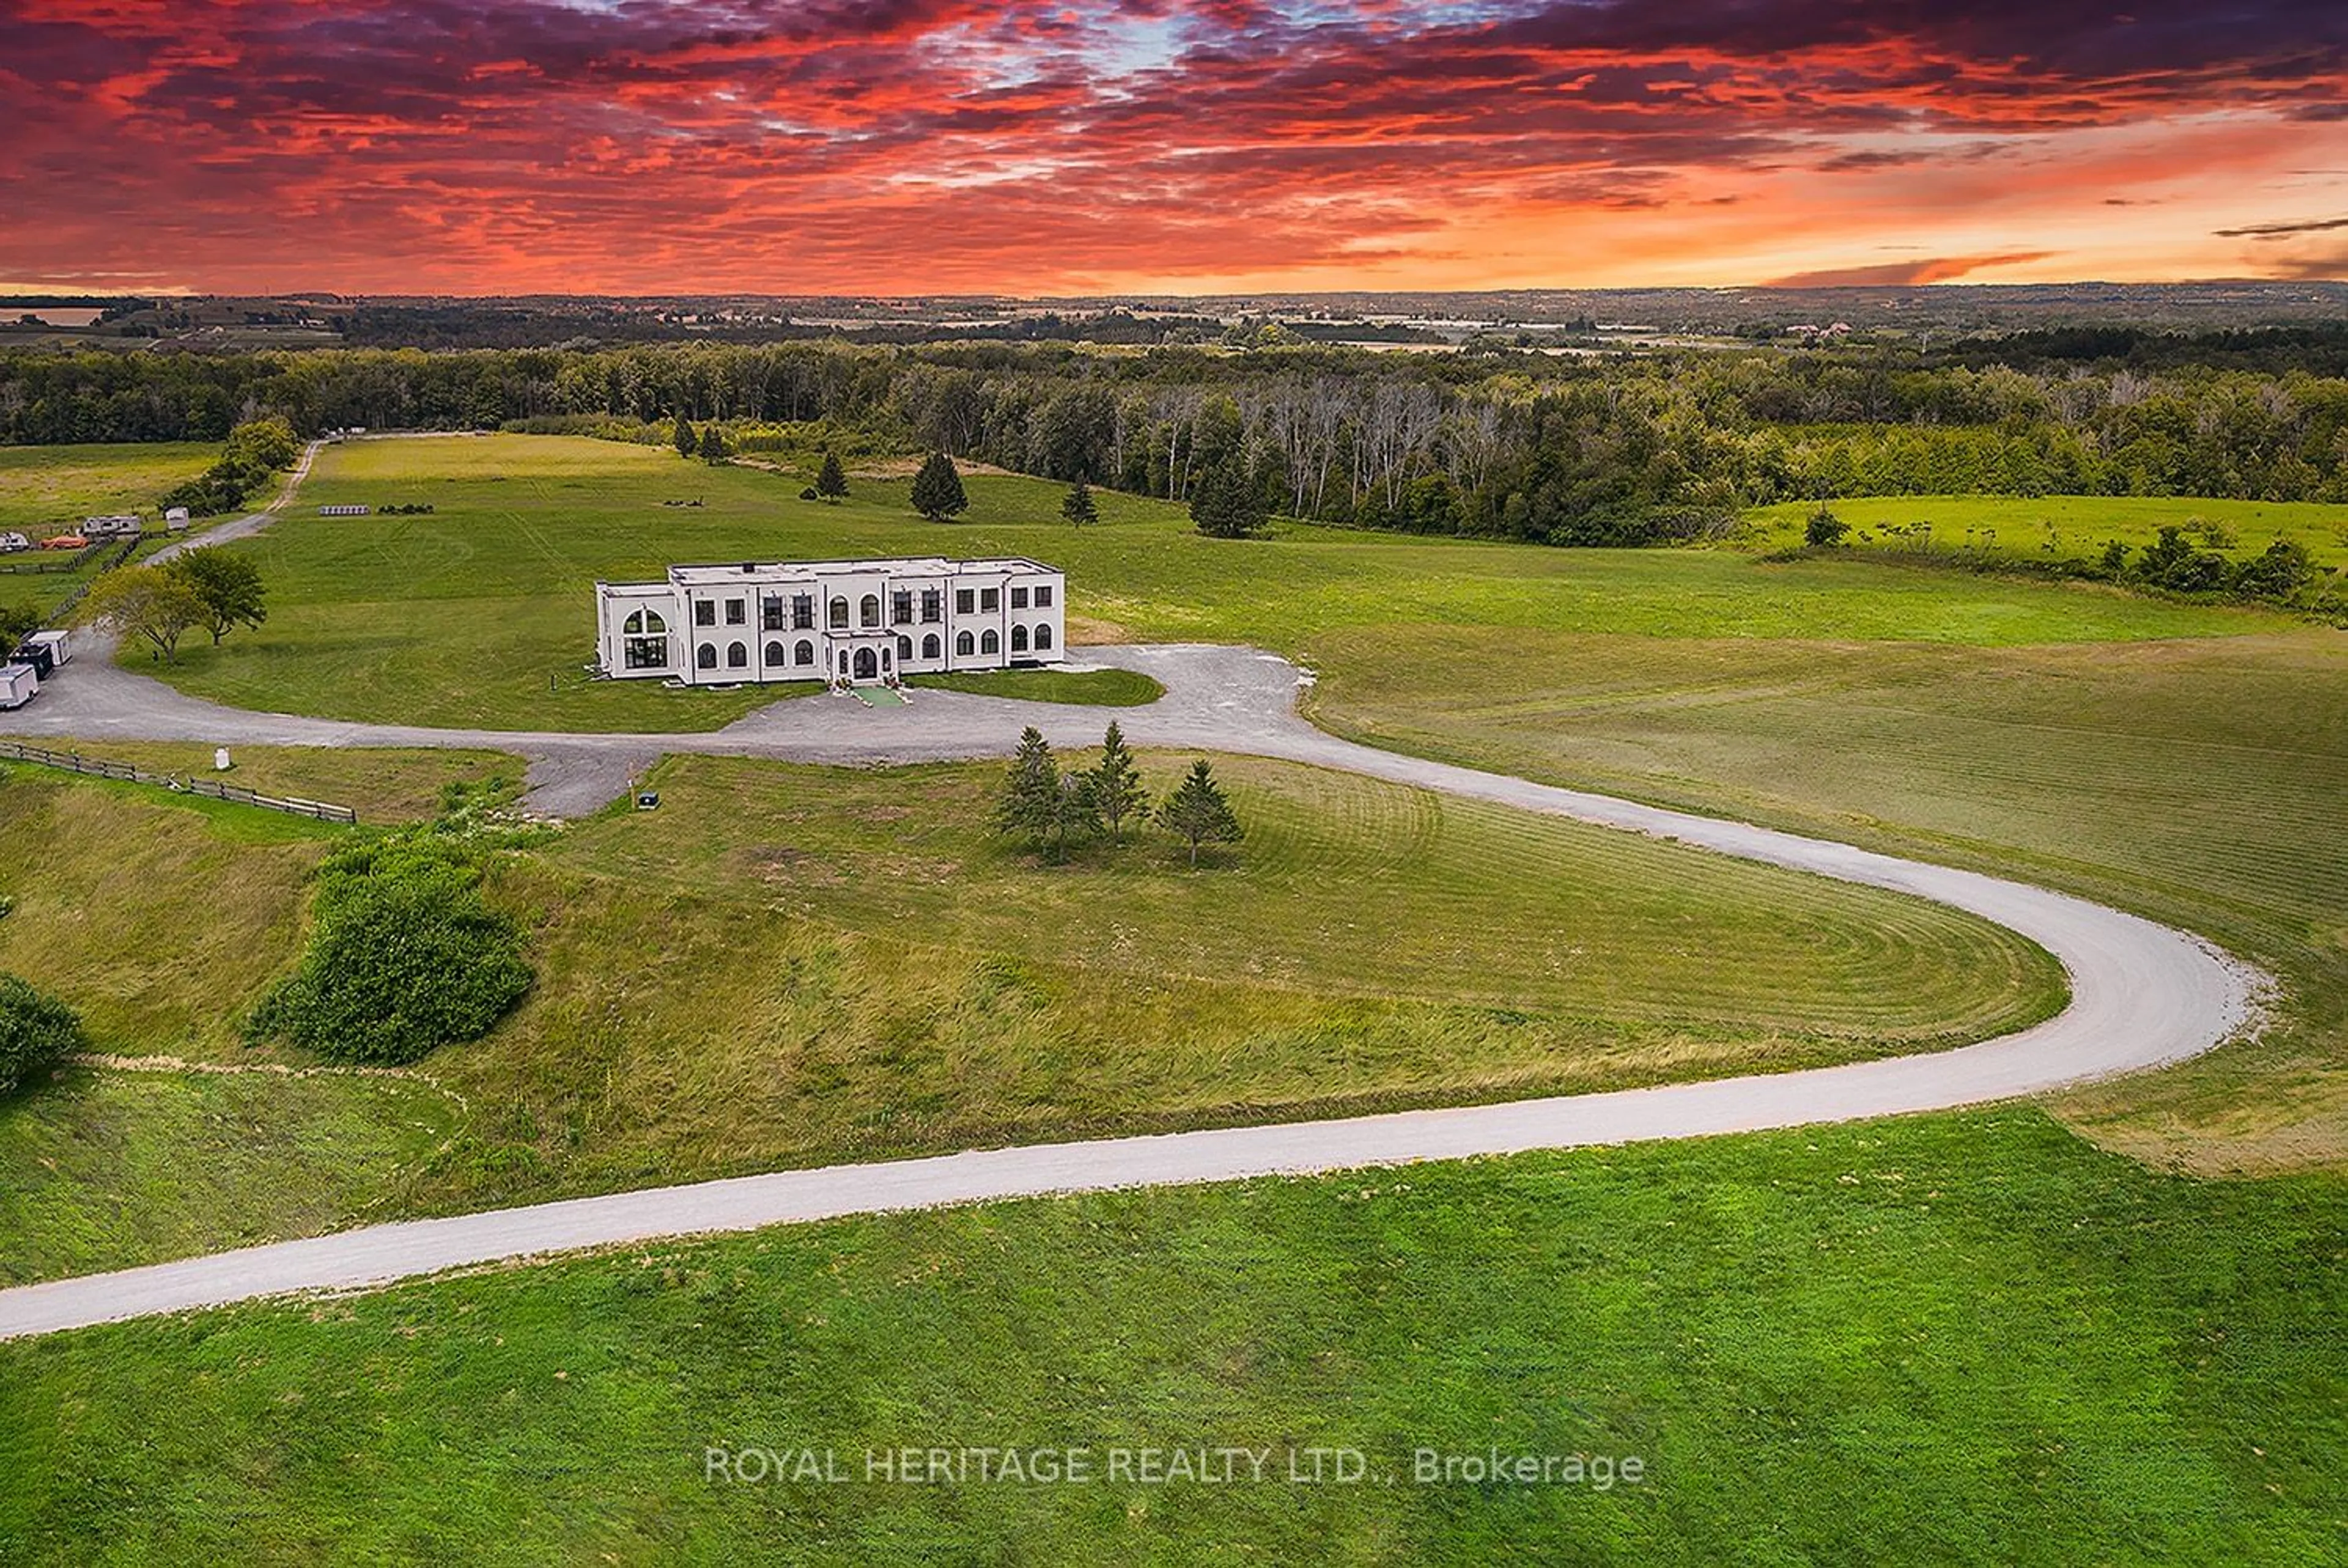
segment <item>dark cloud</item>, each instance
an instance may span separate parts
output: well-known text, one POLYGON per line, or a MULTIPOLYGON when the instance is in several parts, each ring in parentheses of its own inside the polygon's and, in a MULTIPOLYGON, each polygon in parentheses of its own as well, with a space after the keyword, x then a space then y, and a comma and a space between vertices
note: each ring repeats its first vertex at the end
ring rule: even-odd
POLYGON ((2213 231, 2219 237, 2232 238, 2278 239, 2302 234, 2348 229, 2348 216, 2322 220, 2282 221, 2213 231))
POLYGON ((1914 286, 1950 281, 1986 268, 2044 260, 2054 253, 2041 251, 1956 257, 1941 257, 1801 272, 1773 280, 1766 286, 1786 288, 1887 287, 1914 286))

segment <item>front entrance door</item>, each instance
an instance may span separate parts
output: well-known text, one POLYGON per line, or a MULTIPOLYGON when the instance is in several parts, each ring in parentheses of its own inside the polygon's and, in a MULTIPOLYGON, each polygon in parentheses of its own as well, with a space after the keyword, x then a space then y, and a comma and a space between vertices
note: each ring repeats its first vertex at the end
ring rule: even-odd
POLYGON ((869 647, 857 649, 854 655, 854 677, 859 680, 871 680, 877 678, 878 671, 874 651, 869 647))

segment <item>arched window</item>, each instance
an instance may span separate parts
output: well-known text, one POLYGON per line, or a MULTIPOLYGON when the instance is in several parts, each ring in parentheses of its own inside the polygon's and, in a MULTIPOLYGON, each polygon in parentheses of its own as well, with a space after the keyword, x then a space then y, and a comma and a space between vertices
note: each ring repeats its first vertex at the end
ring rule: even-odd
POLYGON ((729 644, 726 654, 726 664, 729 669, 746 669, 748 664, 748 653, 746 645, 738 641, 729 644))
POLYGON ((812 642, 808 640, 801 640, 795 644, 793 661, 796 666, 811 666, 815 661, 815 651, 812 642))
POLYGON ((784 645, 778 641, 771 641, 765 646, 765 663, 769 667, 778 667, 784 664, 786 661, 784 645))
POLYGON ((860 622, 862 627, 869 628, 877 627, 880 624, 881 611, 880 599, 876 595, 868 594, 861 598, 859 608, 860 622))
POLYGON ((967 657, 974 653, 974 641, 972 633, 965 630, 957 634, 955 648, 958 655, 967 657))
POLYGON ((1047 624, 1039 624, 1035 629, 1035 648, 1039 651, 1048 650, 1053 647, 1053 635, 1051 627, 1047 624))
POLYGON ((922 640, 921 657, 926 661, 934 661, 940 657, 941 648, 940 639, 935 633, 924 635, 922 640))
POLYGON ((652 610, 641 608, 627 617, 623 629, 629 635, 664 634, 666 629, 664 618, 652 610))
POLYGON ((843 649, 839 651, 839 669, 843 675, 848 673, 850 664, 850 653, 849 650, 843 649))
POLYGON ((1011 630, 1011 651, 1015 653, 1028 651, 1028 629, 1023 624, 1014 624, 1011 630))
POLYGON ((1000 641, 997 632, 990 629, 983 631, 981 638, 980 651, 982 654, 992 655, 1000 652, 1000 641))
POLYGON ((714 645, 704 644, 696 650, 695 660, 697 667, 704 670, 715 670, 717 666, 717 653, 714 645))
POLYGON ((880 650, 880 668, 884 672, 889 671, 892 668, 891 656, 891 651, 885 647, 880 650))
POLYGON ((896 656, 900 661, 913 658, 913 644, 909 637, 899 635, 896 640, 896 656))
POLYGON ((828 607, 828 624, 831 630, 846 630, 849 626, 849 603, 843 596, 830 599, 828 607))

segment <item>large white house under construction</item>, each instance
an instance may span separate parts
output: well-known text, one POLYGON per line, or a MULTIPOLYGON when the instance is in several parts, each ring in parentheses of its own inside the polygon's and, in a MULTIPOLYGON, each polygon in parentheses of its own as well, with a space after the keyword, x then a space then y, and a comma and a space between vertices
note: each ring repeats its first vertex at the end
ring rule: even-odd
POLYGON ((617 678, 670 678, 702 685, 803 680, 860 682, 893 680, 898 675, 1060 662, 1064 658, 1064 573, 1027 558, 962 560, 929 558, 674 566, 660 583, 596 583, 599 661, 604 674, 617 678))

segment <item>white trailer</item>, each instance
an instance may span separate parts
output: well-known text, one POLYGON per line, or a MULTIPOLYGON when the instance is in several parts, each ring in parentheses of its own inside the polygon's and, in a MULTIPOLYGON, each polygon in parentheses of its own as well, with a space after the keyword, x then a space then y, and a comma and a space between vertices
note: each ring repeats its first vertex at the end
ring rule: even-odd
POLYGON ((40 683, 37 673, 32 666, 25 664, 9 664, 0 667, 0 712, 23 707, 37 692, 40 683))
POLYGON ((61 667, 71 661, 72 656, 67 631, 60 630, 43 630, 33 633, 25 640, 24 646, 28 649, 47 650, 54 667, 61 667))

